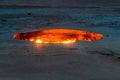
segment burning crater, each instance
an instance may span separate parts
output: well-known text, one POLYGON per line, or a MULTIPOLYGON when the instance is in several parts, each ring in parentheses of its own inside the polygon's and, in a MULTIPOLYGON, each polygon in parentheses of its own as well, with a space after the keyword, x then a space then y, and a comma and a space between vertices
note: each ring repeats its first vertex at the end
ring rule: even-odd
POLYGON ((82 30, 78 30, 66 29, 49 29, 45 30, 42 30, 31 32, 18 33, 14 34, 14 39, 19 40, 26 40, 37 43, 71 43, 82 40, 91 41, 99 40, 103 38, 103 35, 102 34, 90 32, 82 30))

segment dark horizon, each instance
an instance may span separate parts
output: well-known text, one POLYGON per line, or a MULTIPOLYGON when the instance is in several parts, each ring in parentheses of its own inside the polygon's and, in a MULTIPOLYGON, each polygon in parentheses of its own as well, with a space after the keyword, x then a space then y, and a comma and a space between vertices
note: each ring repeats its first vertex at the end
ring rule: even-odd
POLYGON ((120 0, 49 0, 51 1, 47 0, 16 0, 18 1, 14 0, 0 0, 0 6, 39 6, 43 7, 41 6, 45 7, 43 6, 56 7, 60 7, 64 6, 67 7, 68 6, 75 7, 90 6, 119 6, 120 4, 120 0))

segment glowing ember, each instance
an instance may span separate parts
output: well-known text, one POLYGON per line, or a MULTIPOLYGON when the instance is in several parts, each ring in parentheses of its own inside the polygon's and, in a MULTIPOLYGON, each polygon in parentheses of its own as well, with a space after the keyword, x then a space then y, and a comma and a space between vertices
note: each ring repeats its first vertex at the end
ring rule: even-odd
POLYGON ((78 30, 66 29, 49 29, 47 30, 43 30, 31 32, 20 33, 14 34, 14 38, 18 40, 26 40, 31 41, 37 43, 71 43, 81 40, 92 41, 96 40, 100 40, 103 36, 102 34, 95 33, 82 30, 78 30))

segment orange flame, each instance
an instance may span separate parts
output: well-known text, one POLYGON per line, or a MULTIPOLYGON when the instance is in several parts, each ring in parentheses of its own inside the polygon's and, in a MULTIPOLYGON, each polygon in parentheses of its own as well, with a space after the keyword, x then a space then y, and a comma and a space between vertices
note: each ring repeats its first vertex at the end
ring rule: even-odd
POLYGON ((71 43, 81 40, 92 41, 97 40, 101 40, 99 39, 103 38, 103 35, 101 34, 90 32, 82 30, 78 30, 66 29, 50 29, 46 30, 43 30, 31 32, 20 33, 14 34, 14 38, 18 40, 26 40, 37 43, 71 43))

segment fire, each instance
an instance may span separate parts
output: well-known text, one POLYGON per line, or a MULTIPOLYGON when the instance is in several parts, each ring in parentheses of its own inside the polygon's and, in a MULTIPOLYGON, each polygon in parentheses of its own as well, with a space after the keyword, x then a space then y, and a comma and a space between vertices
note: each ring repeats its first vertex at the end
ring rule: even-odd
POLYGON ((14 38, 18 40, 26 40, 37 43, 71 43, 82 40, 91 41, 100 40, 103 36, 102 34, 90 32, 82 30, 78 30, 66 29, 49 29, 47 30, 43 30, 31 32, 19 33, 14 34, 14 38))
POLYGON ((33 38, 29 40, 32 42, 35 40, 33 38))
POLYGON ((38 39, 34 42, 38 43, 42 43, 43 42, 39 39, 38 39))

